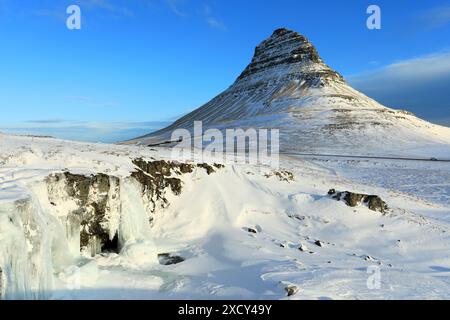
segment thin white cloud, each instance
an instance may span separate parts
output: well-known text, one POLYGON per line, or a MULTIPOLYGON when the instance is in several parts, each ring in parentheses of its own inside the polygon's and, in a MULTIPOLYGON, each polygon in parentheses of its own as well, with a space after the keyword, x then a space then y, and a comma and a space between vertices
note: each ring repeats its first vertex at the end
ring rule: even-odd
POLYGON ((26 121, 26 123, 39 124, 58 124, 66 122, 66 120, 62 119, 40 119, 38 120, 30 120, 26 121))
POLYGON ((185 12, 185 11, 181 9, 182 6, 186 4, 186 0, 164 0, 165 2, 169 7, 172 12, 177 15, 181 17, 185 17, 189 15, 185 12))
POLYGON ((223 31, 227 30, 225 24, 216 17, 215 16, 211 7, 210 6, 205 4, 203 8, 202 14, 205 18, 205 20, 210 27, 216 29, 222 30, 223 31))
MULTIPOLYGON (((198 7, 196 11, 194 11, 193 16, 204 20, 210 28, 212 28, 224 31, 228 29, 226 26, 221 20, 217 18, 212 9, 207 3, 202 6, 198 7)), ((178 16, 185 17, 189 16, 185 8, 188 3, 188 0, 164 0, 172 12, 178 16)))
POLYGON ((90 10, 93 9, 100 9, 108 12, 115 15, 129 17, 134 17, 134 12, 125 5, 123 4, 117 4, 124 1, 100 0, 78 0, 79 7, 84 7, 90 10))
POLYGON ((118 107, 119 103, 112 101, 100 101, 96 99, 86 96, 69 96, 65 98, 70 101, 75 102, 81 103, 88 106, 95 107, 118 107))
POLYGON ((67 17, 66 12, 62 10, 52 9, 47 9, 43 8, 43 9, 36 10, 32 12, 32 15, 39 17, 43 17, 50 18, 60 21, 66 21, 67 17))
POLYGON ((428 28, 432 28, 432 29, 441 27, 447 25, 450 21, 450 5, 445 5, 447 6, 441 6, 433 8, 423 13, 420 17, 421 22, 427 26, 428 28))
POLYGON ((13 134, 50 136, 63 139, 83 141, 91 141, 112 142, 123 141, 155 131, 169 125, 170 121, 127 122, 100 122, 80 121, 60 120, 45 119, 41 120, 32 120, 20 123, 4 125, 0 125, 0 131, 13 134))
POLYGON ((350 76, 349 81, 354 84, 365 83, 369 81, 373 83, 383 79, 388 79, 392 81, 400 81, 405 84, 418 81, 424 82, 438 78, 450 75, 450 52, 442 52, 397 62, 379 69, 363 74, 350 76))
POLYGON ((352 86, 385 105, 396 108, 406 109, 411 111, 422 117, 439 123, 439 119, 446 119, 450 118, 450 52, 439 52, 432 54, 402 61, 365 73, 348 77, 348 81, 352 86))
POLYGON ((118 17, 122 17, 131 18, 135 16, 134 12, 127 7, 125 0, 122 0, 113 2, 113 0, 74 0, 72 1, 67 1, 67 3, 60 3, 56 6, 52 7, 43 7, 37 10, 32 11, 31 14, 35 16, 51 18, 60 21, 66 21, 67 17, 66 9, 66 5, 73 4, 79 5, 83 14, 83 10, 92 11, 96 11, 104 13, 106 12, 109 16, 118 17))
POLYGON ((223 23, 212 17, 208 17, 206 20, 208 24, 210 27, 222 30, 226 30, 226 26, 223 23))

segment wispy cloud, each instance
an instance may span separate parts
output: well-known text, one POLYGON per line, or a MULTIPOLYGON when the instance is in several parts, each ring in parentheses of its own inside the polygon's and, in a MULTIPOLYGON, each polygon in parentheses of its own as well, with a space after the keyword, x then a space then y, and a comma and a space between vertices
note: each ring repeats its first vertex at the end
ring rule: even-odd
POLYGON ((360 75, 352 76, 348 78, 354 83, 364 82, 368 79, 374 81, 380 79, 389 78, 393 80, 402 80, 404 84, 414 82, 420 79, 421 82, 425 82, 429 79, 433 79, 449 75, 450 73, 450 52, 442 52, 397 62, 376 70, 360 75))
POLYGON ((1 131, 14 134, 39 135, 52 136, 57 138, 81 141, 89 141, 112 142, 122 141, 134 138, 138 136, 144 135, 162 128, 170 124, 170 121, 157 121, 135 122, 100 122, 78 121, 63 120, 52 122, 52 119, 45 120, 31 120, 26 122, 13 125, 8 125, 0 126, 1 131))
POLYGON ((225 25, 221 22, 219 21, 215 18, 211 17, 207 17, 206 20, 208 24, 210 27, 222 30, 226 31, 225 30, 227 29, 225 25))
POLYGON ((35 10, 30 14, 40 17, 47 17, 61 21, 67 20, 66 7, 71 4, 75 4, 80 6, 81 10, 94 11, 103 13, 107 13, 109 16, 118 17, 122 17, 131 18, 135 16, 135 13, 128 7, 129 3, 124 0, 75 0, 71 1, 67 1, 64 3, 59 3, 53 6, 43 7, 41 9, 35 10))
POLYGON ((49 9, 41 8, 43 9, 36 10, 31 13, 33 16, 50 18, 54 19, 58 21, 66 21, 67 17, 66 13, 64 10, 60 9, 49 9))
POLYGON ((348 77, 349 82, 357 89, 389 106, 411 110, 419 115, 431 120, 450 117, 450 92, 449 88, 450 80, 450 52, 440 52, 432 54, 402 61, 377 69, 371 72, 348 77))
POLYGON ((69 96, 65 98, 70 101, 75 102, 81 103, 88 106, 95 107, 118 107, 119 103, 112 101, 100 101, 97 99, 86 96, 69 96))
POLYGON ((66 120, 62 119, 41 119, 39 120, 30 120, 26 121, 26 123, 41 124, 57 124, 66 122, 66 120))
POLYGON ((215 16, 212 9, 209 5, 205 4, 202 11, 202 15, 203 15, 208 25, 212 28, 213 28, 225 31, 227 29, 224 23, 217 18, 215 16))
POLYGON ((186 3, 188 1, 184 0, 164 0, 165 2, 169 7, 172 12, 177 15, 181 17, 185 17, 189 15, 183 10, 180 8, 183 7, 186 3))
POLYGON ((90 10, 95 9, 100 9, 108 12, 115 15, 129 17, 134 17, 134 13, 129 7, 125 5, 123 1, 101 0, 78 0, 79 5, 90 10))
POLYGON ((427 28, 432 29, 438 28, 446 25, 450 23, 450 5, 445 5, 447 6, 441 6, 430 9, 424 12, 419 18, 421 23, 427 27, 427 28))
POLYGON ((206 22, 209 27, 223 31, 227 30, 226 25, 215 15, 211 6, 207 4, 203 4, 203 5, 196 8, 190 8, 194 11, 192 15, 188 14, 187 8, 188 0, 164 0, 172 12, 178 16, 183 17, 193 16, 195 18, 201 18, 206 22))

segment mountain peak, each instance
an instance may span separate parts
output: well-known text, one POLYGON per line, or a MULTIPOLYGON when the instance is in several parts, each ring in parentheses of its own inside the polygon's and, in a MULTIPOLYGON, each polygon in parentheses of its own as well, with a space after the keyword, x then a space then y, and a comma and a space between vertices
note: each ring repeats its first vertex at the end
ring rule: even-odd
POLYGON ((311 44, 307 38, 301 34, 295 31, 285 28, 277 28, 279 29, 275 29, 270 37, 263 41, 263 43, 266 41, 270 40, 275 41, 282 41, 287 38, 291 39, 296 40, 300 43, 304 43, 311 44))
POLYGON ((266 71, 272 72, 277 68, 290 68, 292 71, 305 76, 313 70, 319 77, 325 73, 327 77, 332 76, 333 80, 341 81, 343 80, 341 76, 324 64, 315 47, 306 37, 294 31, 284 28, 279 28, 274 31, 270 37, 263 41, 256 47, 254 55, 251 62, 238 78, 238 80, 243 80, 266 71))
POLYGON ((306 37, 295 31, 290 30, 285 28, 280 28, 275 30, 271 36, 260 44, 261 48, 259 49, 267 49, 268 46, 274 46, 284 50, 286 54, 290 54, 291 59, 290 61, 291 63, 304 61, 304 60, 308 60, 314 63, 323 63, 316 49, 312 44, 306 37))
POLYGON ((272 37, 275 36, 283 35, 287 33, 295 33, 299 34, 298 33, 292 30, 282 27, 282 28, 275 29, 272 35, 272 37))

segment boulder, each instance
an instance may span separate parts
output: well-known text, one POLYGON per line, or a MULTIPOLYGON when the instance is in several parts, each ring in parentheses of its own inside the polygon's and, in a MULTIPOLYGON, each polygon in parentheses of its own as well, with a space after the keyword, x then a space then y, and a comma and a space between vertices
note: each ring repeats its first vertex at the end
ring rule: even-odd
POLYGON ((322 241, 318 240, 314 242, 315 245, 320 247, 324 247, 324 243, 322 241))
POLYGON ((285 290, 287 294, 287 296, 292 296, 298 293, 299 289, 296 285, 287 285, 285 288, 285 290))
POLYGON ((257 234, 258 232, 258 230, 254 228, 247 227, 245 228, 244 228, 247 232, 257 234))
POLYGON ((173 255, 169 253, 161 253, 163 254, 158 254, 158 259, 160 264, 163 265, 169 265, 178 264, 186 260, 182 257, 177 255, 173 255))
POLYGON ((356 193, 348 191, 341 192, 331 189, 327 192, 329 196, 338 201, 344 201, 347 205, 351 207, 355 207, 362 203, 366 205, 370 210, 379 212, 384 214, 388 212, 389 208, 387 204, 380 197, 376 195, 372 195, 356 193))

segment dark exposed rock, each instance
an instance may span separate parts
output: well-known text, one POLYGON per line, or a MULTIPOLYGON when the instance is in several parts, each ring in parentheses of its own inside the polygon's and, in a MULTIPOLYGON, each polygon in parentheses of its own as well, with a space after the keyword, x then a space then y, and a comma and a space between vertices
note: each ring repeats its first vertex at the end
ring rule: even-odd
POLYGON ((308 250, 309 249, 305 246, 307 245, 301 244, 298 249, 302 252, 307 252, 308 250))
MULTIPOLYGON (((168 202, 165 195, 166 189, 168 188, 176 195, 180 195, 182 191, 182 183, 181 179, 173 176, 173 174, 179 175, 183 174, 192 173, 195 167, 193 164, 182 163, 174 161, 167 161, 163 160, 155 161, 146 161, 141 158, 139 158, 132 161, 138 169, 130 175, 142 185, 142 192, 152 204, 151 212, 153 212, 159 207, 163 208, 167 206, 168 202)), ((215 172, 214 168, 211 165, 203 163, 196 166, 205 169, 208 174, 209 175, 215 172)))
POLYGON ((289 182, 294 180, 294 176, 292 172, 284 170, 280 171, 276 171, 263 175, 267 178, 269 178, 273 176, 277 177, 280 181, 289 182))
POLYGON ((133 164, 143 171, 153 176, 159 175, 164 176, 171 176, 173 170, 178 169, 180 173, 182 169, 184 173, 193 172, 193 166, 188 164, 181 164, 181 163, 162 160, 154 161, 146 161, 141 158, 132 160, 133 164))
POLYGON ((119 243, 118 234, 116 231, 116 233, 112 240, 109 240, 109 239, 103 244, 101 248, 101 252, 112 253, 118 253, 120 252, 119 247, 119 243))
MULTIPOLYGON (((270 37, 257 46, 252 61, 246 68, 239 77, 238 80, 244 79, 250 76, 276 67, 297 64, 317 64, 324 65, 316 49, 306 37, 296 32, 283 28, 274 31, 271 37, 270 37)), ((332 81, 344 81, 342 76, 329 68, 325 67, 320 70, 321 71, 304 73, 300 76, 309 86, 323 86, 325 82, 332 81)))
POLYGON ((292 296, 298 293, 299 289, 297 286, 293 285, 287 285, 285 288, 285 290, 287 294, 287 296, 292 296))
POLYGON ((142 188, 142 192, 152 205, 151 212, 155 212, 156 208, 159 207, 163 208, 167 206, 168 202, 165 196, 166 188, 169 188, 176 195, 181 194, 182 188, 182 183, 181 179, 172 176, 172 172, 178 175, 193 172, 193 165, 184 163, 172 162, 163 160, 155 161, 146 161, 140 158, 132 161, 139 169, 130 175, 139 182, 142 188))
POLYGON ((355 207, 362 203, 366 204, 370 210, 379 212, 383 213, 387 213, 389 209, 388 205, 378 196, 374 195, 360 194, 347 191, 342 192, 338 192, 334 189, 329 189, 328 195, 335 199, 339 201, 343 200, 347 205, 351 207, 355 207))
POLYGON ((3 271, 1 267, 0 268, 0 301, 2 298, 2 294, 4 285, 3 282, 3 271))
MULTIPOLYGON (((64 195, 56 194, 50 190, 53 186, 62 180, 64 181, 66 196, 77 203, 77 209, 69 212, 67 219, 70 225, 80 225, 80 250, 90 247, 92 255, 98 253, 105 244, 113 240, 110 237, 110 230, 108 230, 108 223, 106 214, 110 210, 108 202, 108 199, 116 199, 120 192, 119 178, 100 173, 100 174, 88 176, 67 172, 62 172, 64 173, 51 175, 47 179, 47 183, 49 190, 49 197, 59 197, 64 195)), ((58 201, 49 199, 51 205, 58 207, 58 201)))
POLYGON ((386 203, 378 196, 374 195, 369 195, 371 196, 367 196, 366 199, 363 200, 368 206, 370 210, 374 211, 378 211, 382 213, 386 213, 388 211, 388 207, 386 203))
POLYGON ((320 247, 324 247, 324 243, 322 241, 318 240, 314 242, 315 245, 320 247))
MULTIPOLYGON (((69 237, 77 235, 80 229, 80 251, 89 248, 92 255, 102 252, 120 252, 120 239, 117 230, 109 230, 110 215, 112 211, 120 216, 120 178, 101 173, 93 175, 74 174, 67 171, 62 173, 53 174, 46 178, 49 197, 49 203, 57 210, 64 210, 63 205, 68 199, 76 202, 76 208, 67 213, 67 224, 72 227, 67 230, 69 237)), ((132 162, 138 168, 130 175, 142 186, 142 193, 151 205, 149 211, 154 212, 158 206, 163 208, 167 206, 166 190, 170 189, 176 196, 182 192, 182 180, 175 176, 193 172, 196 165, 162 160, 156 161, 146 161, 142 159, 136 159, 132 162)), ((207 164, 201 164, 197 166, 205 169, 208 174, 215 172, 214 168, 207 164)))
POLYGON ((219 169, 226 167, 222 164, 214 163, 213 166, 218 169, 219 169))
POLYGON ((192 173, 193 171, 193 166, 190 164, 184 163, 180 163, 178 168, 181 174, 183 174, 192 173))
POLYGON ((161 253, 163 254, 158 254, 158 259, 160 264, 163 265, 169 265, 178 264, 186 260, 182 257, 177 255, 173 255, 169 253, 161 253))
POLYGON ((247 232, 256 234, 259 232, 254 228, 247 227, 243 229, 247 231, 247 232))
POLYGON ((212 166, 205 163, 200 163, 202 164, 197 164, 198 167, 205 169, 208 175, 209 175, 215 172, 214 168, 212 166))

